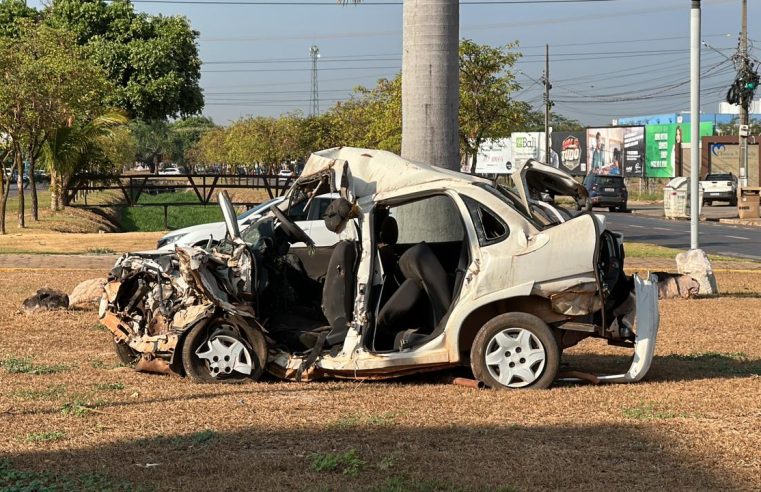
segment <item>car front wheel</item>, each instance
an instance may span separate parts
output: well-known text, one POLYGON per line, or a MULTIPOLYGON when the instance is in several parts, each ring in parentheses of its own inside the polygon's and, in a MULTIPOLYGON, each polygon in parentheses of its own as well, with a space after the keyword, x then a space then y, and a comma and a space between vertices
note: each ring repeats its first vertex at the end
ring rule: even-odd
POLYGON ((245 321, 229 318, 213 319, 208 323, 201 323, 192 328, 182 345, 182 361, 186 374, 197 382, 206 383, 232 383, 259 379, 263 373, 267 356, 266 340, 260 331, 249 326, 245 321))
POLYGON ((560 351, 556 340, 551 330, 541 319, 526 313, 508 313, 493 318, 482 327, 476 336, 471 349, 471 365, 475 378, 492 388, 503 389, 533 388, 540 389, 549 387, 556 377, 560 362, 560 351))

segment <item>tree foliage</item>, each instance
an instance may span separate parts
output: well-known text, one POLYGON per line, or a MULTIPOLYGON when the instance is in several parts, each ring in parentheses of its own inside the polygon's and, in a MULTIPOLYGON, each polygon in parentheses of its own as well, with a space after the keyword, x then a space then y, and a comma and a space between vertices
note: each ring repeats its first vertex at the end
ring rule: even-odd
POLYGON ((27 6, 26 2, 22 0, 0 0, 0 37, 19 37, 23 22, 33 20, 38 16, 38 12, 34 9, 27 6))
MULTIPOLYGON (((16 36, 0 38, 0 130, 10 142, 19 176, 23 176, 25 159, 30 165, 30 178, 34 175, 35 162, 48 138, 59 128, 89 121, 103 111, 102 99, 109 91, 109 85, 102 70, 89 60, 70 33, 28 20, 18 21, 16 36)), ((19 193, 19 226, 25 227, 24 194, 19 193)), ((36 188, 32 180, 33 217, 37 219, 36 188)), ((0 208, 0 232, 4 232, 5 200, 0 208)))
POLYGON ((105 99, 108 105, 124 109, 133 118, 151 120, 196 114, 203 108, 203 96, 199 86, 201 62, 198 53, 197 42, 198 32, 192 30, 186 17, 153 15, 135 12, 131 3, 126 0, 54 0, 44 12, 46 22, 53 26, 71 31, 79 44, 85 46, 91 58, 105 70, 108 79, 114 83, 116 89, 105 99))

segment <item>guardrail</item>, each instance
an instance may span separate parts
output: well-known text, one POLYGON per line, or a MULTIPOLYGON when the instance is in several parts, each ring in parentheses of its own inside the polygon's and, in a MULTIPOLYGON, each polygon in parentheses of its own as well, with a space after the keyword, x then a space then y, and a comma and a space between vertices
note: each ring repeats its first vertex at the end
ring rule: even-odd
MULTIPOLYGON (((294 182, 294 176, 264 175, 248 175, 199 173, 178 175, 132 174, 109 175, 83 174, 69 186, 65 198, 67 205, 71 205, 81 197, 84 201, 84 205, 88 206, 86 201, 87 193, 95 191, 118 190, 122 192, 128 206, 138 206, 138 200, 143 193, 173 191, 179 189, 193 189, 199 201, 179 204, 167 204, 168 206, 205 205, 216 203, 212 198, 217 188, 236 189, 258 189, 265 190, 270 198, 283 195, 294 182)), ((153 204, 140 204, 139 206, 147 206, 153 204)), ((238 206, 245 203, 233 203, 238 206)))

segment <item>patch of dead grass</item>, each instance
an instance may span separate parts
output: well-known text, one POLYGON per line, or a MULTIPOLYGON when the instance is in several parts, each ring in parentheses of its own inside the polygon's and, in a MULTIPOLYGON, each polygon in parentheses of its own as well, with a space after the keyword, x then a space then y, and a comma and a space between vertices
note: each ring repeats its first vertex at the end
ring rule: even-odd
MULTIPOLYGON (((230 386, 197 385, 179 377, 142 374, 118 366, 108 334, 92 329, 97 313, 89 310, 24 315, 17 311, 22 300, 43 284, 69 291, 79 281, 104 273, 100 270, 66 271, 0 271, 4 295, 0 297, 0 359, 31 357, 34 363, 71 366, 70 371, 39 375, 2 372, 0 398, 0 457, 26 470, 59 474, 103 473, 115 480, 162 489, 431 490, 564 489, 591 490, 672 488, 682 490, 761 489, 761 379, 758 375, 761 347, 761 299, 736 297, 661 301, 662 322, 653 368, 645 381, 632 385, 595 386, 560 384, 547 391, 482 391, 438 383, 435 375, 388 382, 331 381, 308 383, 265 382, 230 386), (355 475, 313 469, 315 456, 342 456, 351 450, 362 463, 355 475), (80 416, 62 413, 63 404, 81 402, 89 409, 80 416), (65 438, 40 441, 27 440, 27 436, 46 432, 61 433, 65 438), (65 393, 44 395, 56 387, 65 387, 65 393), (120 390, 106 390, 118 381, 120 390)), ((563 363, 585 370, 619 371, 627 366, 631 352, 590 339, 567 351, 563 363)), ((761 293, 761 272, 719 273, 719 282, 736 290, 761 293)))
POLYGON ((22 234, 8 234, 0 237, 0 253, 64 254, 76 254, 113 253, 120 254, 124 252, 154 249, 159 238, 163 236, 164 232, 103 233, 64 233, 28 231, 22 234))

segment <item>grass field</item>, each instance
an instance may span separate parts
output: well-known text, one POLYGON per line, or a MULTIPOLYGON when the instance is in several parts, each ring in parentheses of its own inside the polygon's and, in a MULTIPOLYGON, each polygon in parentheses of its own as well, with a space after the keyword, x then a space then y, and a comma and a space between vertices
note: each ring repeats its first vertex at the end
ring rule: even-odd
MULTIPOLYGON (((760 490, 761 478, 761 265, 744 263, 717 270, 721 298, 660 301, 662 321, 654 364, 645 382, 626 386, 557 385, 550 390, 502 392, 447 385, 438 375, 419 376, 392 382, 333 381, 306 383, 265 382, 227 386, 198 385, 176 377, 140 374, 117 363, 108 333, 98 323, 94 309, 27 315, 19 313, 20 302, 42 285, 69 290, 78 282, 105 273, 97 270, 0 270, 0 366, 0 490, 355 490, 388 491, 565 489, 569 490, 760 490)), ((619 371, 628 365, 629 351, 589 340, 567 351, 563 362, 579 370, 619 371)), ((630 263, 637 269, 662 268, 641 257, 630 263)))
MULTIPOLYGON (((164 225, 164 208, 159 206, 124 207, 121 212, 121 223, 123 232, 142 232, 163 231, 167 229, 164 225)), ((204 223, 215 222, 223 220, 220 208, 216 203, 206 206, 202 205, 194 206, 170 206, 167 210, 167 223, 170 230, 178 229, 204 223)), ((177 203, 200 203, 194 192, 185 192, 163 193, 155 195, 142 194, 138 202, 141 205, 159 205, 177 203)))

